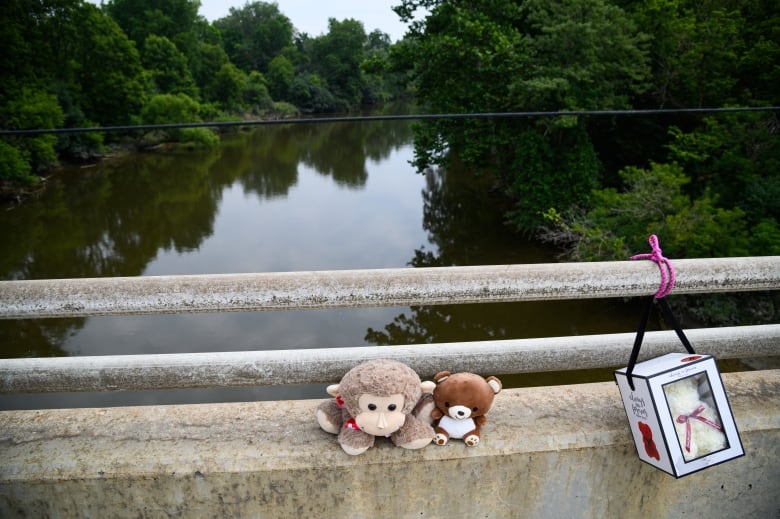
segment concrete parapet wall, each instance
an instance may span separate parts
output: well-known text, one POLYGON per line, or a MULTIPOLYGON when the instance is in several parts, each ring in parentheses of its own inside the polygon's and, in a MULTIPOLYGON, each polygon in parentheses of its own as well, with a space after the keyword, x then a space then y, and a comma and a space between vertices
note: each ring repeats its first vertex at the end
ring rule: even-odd
POLYGON ((445 447, 431 445, 419 451, 405 451, 382 439, 365 454, 352 458, 342 451, 333 437, 319 429, 313 416, 318 400, 171 406, 0 412, 0 517, 254 517, 448 517, 762 517, 778 519, 780 509, 780 369, 727 374, 723 377, 747 455, 678 480, 638 460, 616 384, 606 383, 506 390, 498 394, 480 445, 471 449, 455 439, 445 447))

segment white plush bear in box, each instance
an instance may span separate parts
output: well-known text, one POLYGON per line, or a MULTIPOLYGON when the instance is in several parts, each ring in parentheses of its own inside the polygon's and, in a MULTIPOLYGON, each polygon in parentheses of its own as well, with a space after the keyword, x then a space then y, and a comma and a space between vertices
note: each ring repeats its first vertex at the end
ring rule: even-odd
POLYGON ((705 376, 690 376, 664 386, 664 391, 673 420, 684 458, 687 461, 727 448, 728 444, 727 440, 718 411, 713 405, 708 383, 705 376))

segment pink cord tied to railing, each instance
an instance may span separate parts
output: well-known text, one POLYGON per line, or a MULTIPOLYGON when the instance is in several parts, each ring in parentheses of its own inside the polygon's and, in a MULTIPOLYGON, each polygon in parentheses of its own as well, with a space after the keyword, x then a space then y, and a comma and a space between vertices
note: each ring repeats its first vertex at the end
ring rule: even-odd
POLYGON ((647 302, 643 311, 626 372, 627 379, 631 390, 635 391, 632 375, 639 353, 653 304, 657 303, 665 318, 674 328, 675 332, 689 354, 696 354, 694 350, 674 316, 665 297, 672 292, 675 282, 675 272, 672 263, 663 255, 656 235, 650 235, 649 242, 653 252, 646 254, 638 254, 631 257, 632 260, 641 259, 649 259, 658 265, 661 275, 661 282, 658 290, 653 297, 648 297, 647 302))
POLYGON ((675 270, 670 260, 663 256, 657 236, 653 234, 648 239, 652 252, 643 254, 638 254, 631 257, 630 260, 644 259, 648 259, 656 263, 659 267, 661 278, 661 282, 659 288, 654 297, 657 299, 663 298, 671 293, 674 287, 675 281, 675 270))

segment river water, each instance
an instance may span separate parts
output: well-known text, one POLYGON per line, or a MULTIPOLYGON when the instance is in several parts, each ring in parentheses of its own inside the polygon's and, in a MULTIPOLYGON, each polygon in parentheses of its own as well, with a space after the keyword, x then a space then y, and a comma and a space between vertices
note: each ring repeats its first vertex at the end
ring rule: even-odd
MULTIPOLYGON (((554 262, 556 251, 516 235, 502 224, 503 201, 492 194, 488 182, 453 168, 418 174, 409 163, 413 154, 411 124, 407 121, 326 123, 260 127, 223 136, 221 147, 210 151, 172 150, 135 154, 86 167, 68 168, 51 177, 41 197, 0 212, 0 278, 25 279, 322 270, 554 262)), ((634 331, 640 314, 635 300, 580 301, 301 311, 198 314, 0 321, 1 356, 5 357, 66 356, 319 348, 486 340, 634 331)), ((83 406, 326 397, 322 387, 308 387, 16 396, 0 398, 0 408, 83 406)), ((516 376, 509 384, 533 384, 533 376, 516 376)), ((573 380, 557 373, 543 379, 543 383, 573 380)), ((608 370, 583 376, 608 379, 608 370)))

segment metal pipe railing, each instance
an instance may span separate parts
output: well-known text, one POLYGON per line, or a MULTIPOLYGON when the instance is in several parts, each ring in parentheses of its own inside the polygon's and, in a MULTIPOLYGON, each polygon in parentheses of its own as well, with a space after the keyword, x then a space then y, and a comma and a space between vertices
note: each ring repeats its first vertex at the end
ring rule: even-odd
MULTIPOLYGON (((659 284, 658 268, 651 262, 643 261, 453 267, 240 274, 4 281, 0 282, 0 319, 91 316, 100 315, 315 309, 322 308, 368 307, 624 297, 654 294, 659 284)), ((675 293, 684 294, 738 291, 771 290, 780 288, 780 256, 676 260, 677 277, 675 293)))
MULTIPOLYGON (((400 360, 409 365, 424 377, 431 377, 444 366, 453 371, 470 371, 495 375, 579 369, 619 367, 624 365, 631 350, 634 333, 528 339, 374 347, 205 353, 10 359, 0 360, 0 393, 22 393, 261 386, 336 382, 357 363, 378 358, 390 358, 400 360)), ((724 359, 772 356, 779 354, 780 324, 688 330, 686 334, 697 350, 724 359)), ((642 357, 646 358, 681 349, 674 331, 648 332, 643 342, 642 357)))

